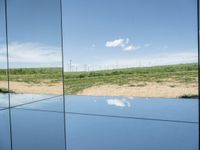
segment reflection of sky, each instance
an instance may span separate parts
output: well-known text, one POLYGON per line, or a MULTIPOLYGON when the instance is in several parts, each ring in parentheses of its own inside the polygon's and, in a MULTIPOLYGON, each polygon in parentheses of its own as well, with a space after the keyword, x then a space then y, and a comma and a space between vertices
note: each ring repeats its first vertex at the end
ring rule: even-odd
MULTIPOLYGON (((53 95, 37 94, 10 94, 10 104, 11 106, 15 106, 19 105, 26 104, 42 100, 46 101, 44 102, 47 103, 52 103, 52 99, 57 99, 57 101, 61 101, 59 100, 63 98, 62 97, 58 95, 53 95)), ((9 103, 8 94, 0 94, 0 107, 8 107, 9 103)), ((39 103, 35 103, 39 105, 38 106, 42 104, 39 103)))
MULTIPOLYGON (((8 29, 9 49, 9 53, 10 67, 57 67, 61 66, 61 61, 60 34, 60 4, 58 0, 17 0, 13 1, 8 1, 8 29)), ((5 33, 0 32, 0 59, 1 67, 6 66, 6 55, 5 42, 5 33)), ((1 31, 5 31, 5 22, 4 17, 4 13, 1 13, 1 19, 0 23, 4 25, 0 27, 4 29, 4 30, 0 30, 1 31)), ((3 11, 3 0, 1 2, 1 11, 3 11)))
MULTIPOLYGON (((125 97, 114 97, 92 96, 72 96, 69 95, 65 96, 66 104, 66 112, 89 114, 106 115, 113 116, 130 117, 155 119, 170 120, 194 122, 198 122, 198 99, 171 99, 149 98, 146 99, 142 98, 136 98, 132 99, 125 97)), ((11 94, 11 105, 14 106, 23 104, 27 104, 20 107, 20 108, 31 109, 47 110, 52 111, 63 111, 63 97, 61 96, 50 95, 30 94, 11 94)), ((8 106, 8 94, 0 94, 0 107, 4 107, 8 106)))
POLYGON ((34 43, 40 43, 44 45, 53 46, 60 46, 60 5, 59 0, 16 0, 14 1, 8 1, 8 27, 9 41, 12 42, 16 42, 25 43, 29 42, 34 43))
MULTIPOLYGON (((130 102, 134 104, 134 109, 119 109, 115 107, 108 106, 104 109, 101 108, 106 106, 100 104, 110 97, 102 97, 98 100, 98 104, 93 102, 93 99, 97 99, 97 97, 89 98, 92 101, 87 101, 88 97, 83 96, 77 97, 80 101, 76 101, 76 97, 67 96, 67 100, 73 98, 71 101, 67 101, 67 106, 71 112, 74 107, 83 109, 86 106, 85 111, 74 111, 77 112, 87 113, 85 115, 69 113, 66 114, 67 134, 68 146, 70 150, 88 149, 101 150, 131 150, 135 149, 144 150, 150 149, 157 150, 196 150, 198 147, 198 100, 177 100, 173 99, 169 100, 157 99, 151 99, 154 103, 141 99, 134 98, 136 99, 130 102), (130 110, 130 113, 123 114, 126 110, 130 110), (88 111, 95 106, 94 111, 88 112, 88 111), (190 122, 179 122, 182 120, 188 121, 190 122), (112 111, 105 112, 106 109, 112 111), (80 104, 86 103, 86 105, 82 105, 80 104), (91 115, 93 114, 100 114, 98 115, 91 115)), ((12 126, 14 129, 14 134, 13 138, 16 143, 17 149, 22 150, 24 149, 29 150, 47 150, 64 149, 63 123, 63 107, 55 107, 55 101, 42 101, 43 107, 35 103, 12 109, 12 126)), ((8 112, 6 111, 0 111, 0 129, 1 149, 4 150, 5 145, 10 143, 9 133, 8 112)))
MULTIPOLYGON (((58 52, 61 50, 61 49, 57 47, 47 46, 49 45, 44 45, 37 43, 25 43, 13 42, 9 44, 9 61, 11 65, 11 67, 19 67, 21 66, 26 67, 24 66, 28 67, 32 65, 39 67, 43 67, 47 66, 51 67, 52 66, 57 67, 61 67, 61 53, 58 52)), ((0 45, 0 63, 5 63, 6 61, 6 49, 5 45, 0 45)))
MULTIPOLYGON (((197 62, 196 25, 196 2, 193 0, 167 0, 163 1, 157 0, 150 1, 144 0, 125 0, 121 1, 111 0, 100 0, 102 1, 86 0, 83 2, 79 0, 67 0, 63 2, 63 17, 64 43, 65 63, 66 67, 71 58, 72 64, 78 67, 81 65, 94 65, 93 68, 119 66, 140 66, 172 64, 193 62, 197 62)), ((27 65, 28 66, 34 65, 38 67, 38 63, 43 63, 47 66, 54 66, 60 56, 60 13, 59 0, 17 0, 13 1, 8 1, 8 30, 10 51, 14 53, 11 59, 16 62, 10 65, 11 67, 27 65), (58 55, 54 55, 56 51, 58 55), (29 61, 33 62, 30 65, 29 61)), ((0 44, 4 43, 5 34, 0 31, 0 44)), ((4 14, 0 13, 0 24, 3 29, 4 27, 2 19, 4 14)), ((0 51, 0 60, 3 60, 4 53, 0 51)), ((3 0, 1 2, 1 12, 3 11, 3 0)), ((0 50, 5 51, 1 45, 0 50)))

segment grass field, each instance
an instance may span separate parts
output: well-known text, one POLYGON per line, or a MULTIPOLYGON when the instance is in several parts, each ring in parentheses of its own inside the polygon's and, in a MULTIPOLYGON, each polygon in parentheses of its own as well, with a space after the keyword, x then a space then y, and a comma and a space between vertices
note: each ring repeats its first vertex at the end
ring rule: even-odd
MULTIPOLYGON (((61 81, 62 77, 61 75, 62 71, 61 68, 21 68, 17 69, 10 69, 9 73, 10 75, 10 81, 24 82, 31 83, 42 83, 40 82, 47 83, 53 83, 61 81)), ((7 71, 4 69, 0 69, 0 81, 6 81, 7 79, 7 71)))
MULTIPOLYGON (((173 86, 173 83, 184 84, 185 85, 197 84, 198 66, 194 64, 188 64, 170 65, 166 66, 144 67, 130 68, 98 71, 84 72, 65 72, 64 76, 65 82, 65 90, 66 94, 76 94, 80 92, 84 89, 94 86, 107 85, 118 85, 120 86, 125 85, 131 87, 141 87, 145 86, 149 83, 172 83, 170 86, 173 86)), ((57 83, 62 81, 61 73, 61 68, 25 68, 23 69, 10 69, 10 81, 25 82, 33 84, 45 83, 45 84, 49 85, 53 83, 57 83)), ((0 68, 0 81, 7 81, 6 70, 0 68)))
POLYGON ((144 86, 149 82, 155 82, 159 83, 166 82, 177 82, 183 84, 193 84, 197 83, 197 64, 183 64, 179 65, 175 65, 163 66, 152 67, 132 68, 124 69, 110 70, 91 72, 82 73, 84 72, 74 73, 65 73, 65 85, 66 91, 73 94, 78 92, 82 90, 83 89, 93 86, 95 86, 107 84, 126 85, 133 86, 144 86))

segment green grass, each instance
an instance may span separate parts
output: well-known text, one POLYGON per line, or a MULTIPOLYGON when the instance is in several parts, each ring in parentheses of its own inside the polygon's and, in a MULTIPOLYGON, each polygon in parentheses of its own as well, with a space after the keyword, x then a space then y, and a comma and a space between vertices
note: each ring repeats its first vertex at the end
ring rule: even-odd
MULTIPOLYGON (((145 86, 149 82, 155 82, 160 83, 167 82, 187 84, 193 84, 197 83, 198 64, 194 63, 192 64, 184 64, 174 65, 162 66, 133 68, 121 69, 107 70, 91 72, 65 72, 64 79, 65 77, 65 90, 67 94, 75 94, 81 91, 86 88, 94 86, 109 84, 121 85, 136 86, 145 86)), ((41 82, 49 84, 50 83, 56 83, 62 81, 61 73, 61 68, 25 68, 21 69, 10 69, 10 80, 13 81, 33 83, 41 83, 41 82)), ((0 81, 7 81, 6 70, 4 69, 0 69, 0 81)))
POLYGON ((13 93, 15 92, 10 90, 9 92, 8 91, 8 89, 2 88, 0 88, 0 93, 9 93, 13 93))
MULTIPOLYGON (((10 75, 10 81, 24 82, 33 83, 42 83, 40 82, 49 83, 54 83, 58 82, 62 80, 62 76, 61 75, 62 71, 61 68, 20 68, 18 69, 10 69, 9 73, 10 75)), ((0 81, 6 81, 7 79, 7 73, 5 69, 0 69, 0 81)))
POLYGON ((166 82, 175 82, 179 83, 188 84, 197 83, 197 72, 198 74, 197 68, 198 68, 197 64, 182 64, 178 65, 173 65, 163 66, 134 68, 120 69, 91 72, 79 72, 65 73, 65 90, 69 94, 76 94, 76 93, 81 91, 86 88, 96 85, 96 86, 100 85, 111 84, 119 85, 140 86, 144 86, 149 82, 155 82, 159 83, 166 82))

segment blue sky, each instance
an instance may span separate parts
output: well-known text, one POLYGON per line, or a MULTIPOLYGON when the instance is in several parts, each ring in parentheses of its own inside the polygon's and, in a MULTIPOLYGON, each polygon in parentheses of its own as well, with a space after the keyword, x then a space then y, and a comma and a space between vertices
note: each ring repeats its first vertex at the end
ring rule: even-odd
MULTIPOLYGON (((85 65, 96 67, 99 66, 138 66, 181 63, 193 62, 197 60, 196 15, 196 0, 107 0, 63 0, 63 21, 65 69, 67 70, 67 64, 71 58, 72 64, 79 67, 85 65)), ((18 0, 14 1, 9 1, 9 8, 14 11, 9 13, 9 37, 10 47, 15 52, 13 55, 13 66, 19 64, 19 66, 24 66, 21 64, 29 64, 37 59, 39 64, 50 65, 60 64, 60 42, 59 1, 53 0, 18 0), (21 58, 24 53, 27 59, 21 58), (17 55, 17 51, 22 54, 17 55), (39 57, 42 55, 47 57, 39 57)))
POLYGON ((142 63, 148 59, 149 62, 154 62, 156 57, 159 62, 160 57, 171 59, 168 63, 178 60, 175 56, 185 58, 187 54, 192 55, 192 53, 197 54, 196 23, 195 0, 130 0, 89 0, 85 1, 75 0, 66 0, 63 5, 64 31, 65 39, 64 37, 65 50, 68 54, 66 56, 67 60, 72 59, 74 63, 99 64, 107 65, 116 63, 123 65, 134 64, 136 59, 142 63), (127 38, 129 42, 125 47, 121 46, 106 46, 106 42, 117 42, 117 40, 122 40, 127 41, 127 38))

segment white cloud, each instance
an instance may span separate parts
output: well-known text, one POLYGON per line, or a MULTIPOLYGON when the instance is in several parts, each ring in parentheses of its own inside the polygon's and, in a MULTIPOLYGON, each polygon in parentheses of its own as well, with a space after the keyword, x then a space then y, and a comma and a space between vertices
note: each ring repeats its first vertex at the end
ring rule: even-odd
MULTIPOLYGON (((61 49, 57 47, 46 45, 38 43, 33 43, 29 42, 23 43, 17 42, 13 42, 9 44, 9 61, 12 63, 28 63, 35 64, 33 63, 46 64, 55 64, 61 62, 61 49)), ((0 62, 5 62, 6 60, 6 49, 5 45, 2 45, 0 48, 0 62)))
POLYGON ((138 46, 130 45, 126 47, 122 50, 127 51, 132 51, 136 50, 140 48, 140 46, 138 46))
POLYGON ((115 98, 117 99, 107 99, 107 104, 109 105, 113 105, 119 107, 131 107, 131 106, 130 102, 125 99, 119 99, 115 98))
POLYGON ((129 39, 127 38, 128 39, 124 39, 120 38, 122 39, 118 39, 111 41, 107 41, 105 46, 110 48, 119 47, 124 47, 129 43, 129 39))
POLYGON ((107 41, 105 45, 106 47, 110 48, 114 48, 118 47, 122 49, 124 51, 132 51, 136 50, 140 48, 140 46, 136 46, 132 44, 129 44, 130 42, 129 38, 123 39, 122 37, 121 39, 117 39, 112 41, 107 41))

